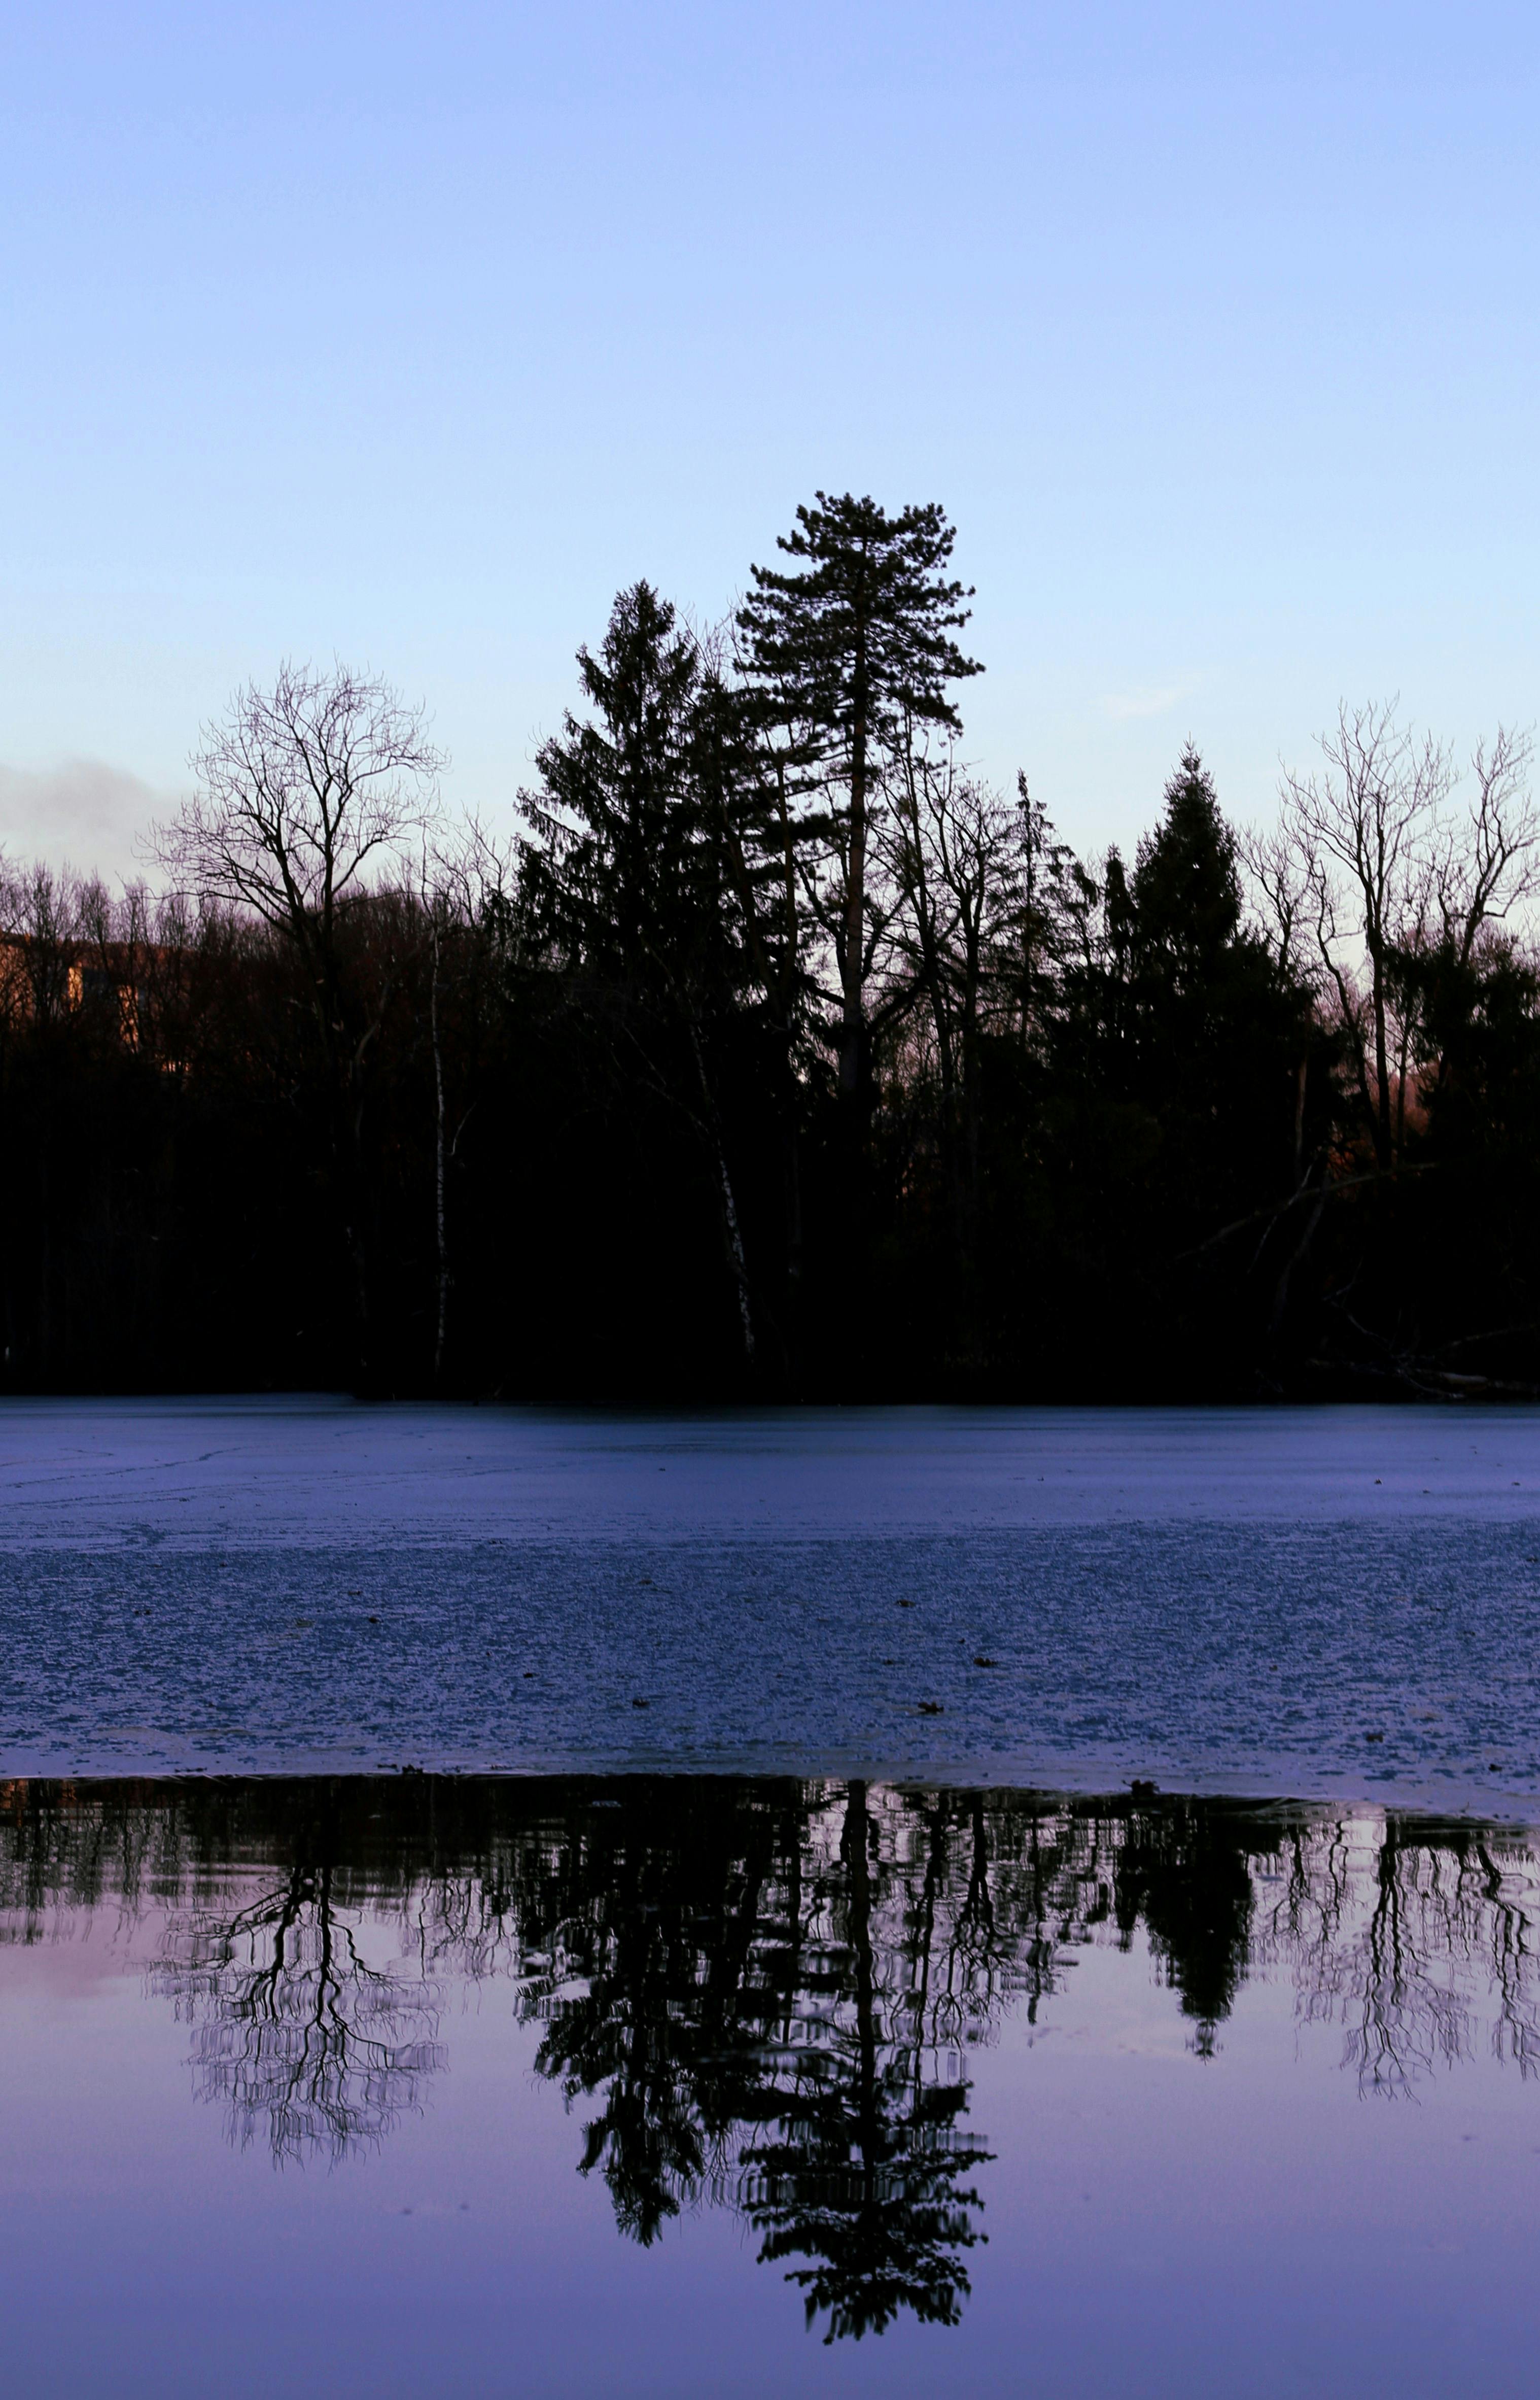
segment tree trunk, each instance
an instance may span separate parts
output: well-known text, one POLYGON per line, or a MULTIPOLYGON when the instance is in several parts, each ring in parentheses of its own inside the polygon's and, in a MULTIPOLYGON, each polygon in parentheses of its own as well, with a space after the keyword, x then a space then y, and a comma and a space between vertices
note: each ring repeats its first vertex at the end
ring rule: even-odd
POLYGON ((1375 1046, 1376 1098, 1375 1141, 1378 1163, 1383 1167, 1389 1164, 1391 1152, 1391 1109, 1389 1086, 1387 1034, 1383 961, 1377 948, 1371 958, 1372 986, 1372 1007, 1375 1046))
POLYGON ((435 1229, 437 1274, 435 1343, 433 1367, 433 1384, 436 1391, 442 1381, 446 1337, 449 1293, 449 1273, 446 1231, 445 1172, 445 1100, 439 1011, 441 937, 439 926, 435 921, 430 988, 430 1032, 435 1090, 435 1229))
POLYGON ((783 1154, 785 1260, 785 1319, 782 1338, 783 1362, 790 1397, 795 1395, 800 1384, 802 1365, 803 1227, 799 1131, 796 1112, 799 1093, 788 1063, 788 1093, 783 1154))
POLYGON ((857 630, 852 691, 850 815, 841 967, 842 1004, 838 1070, 840 1097, 853 1104, 862 1092, 865 1071, 865 1035, 864 1003, 865 959, 865 876, 867 842, 868 706, 865 625, 857 630))
POLYGON ((735 1283, 745 1365, 752 1369, 755 1360, 756 1349, 745 1257, 734 1193, 725 1155, 718 1141, 716 1145, 716 1163, 722 1199, 726 1244, 735 1283))
POLYGON ((859 2155, 865 2200, 868 2205, 875 2197, 875 2180, 881 2161, 880 2120, 877 2069, 878 2033, 876 1984, 871 1939, 871 1903, 867 1786, 863 1782, 851 1783, 841 1845, 849 1878, 847 1917, 854 1973, 858 2072, 855 2140, 859 2155))
POLYGON ((748 1275, 740 1220, 718 1116, 697 1027, 691 1017, 687 1023, 702 1101, 702 1126, 712 1148, 721 1204, 721 1223, 727 1261, 734 1283, 745 1367, 752 1369, 756 1356, 748 1275))

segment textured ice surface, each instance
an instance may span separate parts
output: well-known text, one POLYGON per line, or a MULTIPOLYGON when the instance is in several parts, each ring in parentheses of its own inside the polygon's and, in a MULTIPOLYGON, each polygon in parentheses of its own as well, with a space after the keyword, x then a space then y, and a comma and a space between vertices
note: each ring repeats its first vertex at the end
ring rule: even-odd
POLYGON ((1358 1409, 1263 1411, 819 1411, 691 1419, 225 1400, 7 1403, 0 1412, 0 1772, 279 1771, 370 1766, 838 1771, 1104 1788, 1141 1776, 1171 1786, 1529 1811, 1540 1790, 1540 1413, 1358 1409))

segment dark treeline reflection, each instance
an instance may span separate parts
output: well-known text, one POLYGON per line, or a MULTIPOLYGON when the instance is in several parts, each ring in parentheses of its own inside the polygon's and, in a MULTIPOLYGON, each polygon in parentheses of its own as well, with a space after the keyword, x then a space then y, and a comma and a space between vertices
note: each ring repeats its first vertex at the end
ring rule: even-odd
POLYGON ((967 2253, 982 2237, 976 2172, 991 2153, 969 2123, 970 2055, 1014 2010, 1039 2024, 1084 1945, 1110 1945, 1151 1961, 1206 2060, 1248 1976, 1290 1977, 1301 2017, 1341 2025, 1346 2064, 1369 2091, 1393 2095, 1484 2049, 1527 2074, 1540 2040, 1537 1859, 1522 1836, 1482 1824, 1152 1795, 1138 1799, 710 1779, 498 1780, 407 1775, 402 1779, 0 1786, 0 1942, 60 1940, 105 1915, 189 2029, 197 2088, 225 2110, 232 2137, 285 2161, 340 2157, 382 2140, 447 2060, 440 2025, 450 1986, 505 1982, 518 2019, 539 2028, 538 2064, 581 2120, 580 2172, 603 2176, 621 2231, 647 2243, 682 2209, 705 2200, 738 2210, 833 2338, 881 2330, 901 2312, 954 2324, 968 2290, 967 2253))

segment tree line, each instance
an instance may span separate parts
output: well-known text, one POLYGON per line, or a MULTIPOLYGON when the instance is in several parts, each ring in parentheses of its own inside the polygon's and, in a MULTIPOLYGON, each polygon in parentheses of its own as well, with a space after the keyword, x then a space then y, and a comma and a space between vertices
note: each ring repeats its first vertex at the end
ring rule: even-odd
POLYGON ((1172 1398, 1374 1392, 1468 1395, 1540 1389, 1540 1302, 1529 1231, 1540 1188, 1540 966, 1530 915, 1540 870, 1528 736, 1501 729, 1461 774, 1447 745, 1410 732, 1392 705, 1346 708, 1263 832, 1233 827, 1196 747, 1183 748, 1134 855, 1078 856, 1022 775, 1002 793, 969 767, 959 699, 981 667, 961 646, 969 615, 944 511, 818 494, 724 625, 698 628, 645 580, 619 593, 597 647, 579 651, 576 704, 538 753, 511 841, 448 811, 427 718, 376 676, 290 664, 203 730, 191 800, 148 838, 157 873, 121 894, 45 866, 5 872, 0 965, 4 1371, 12 1388, 261 1384, 619 1400, 821 1398, 1172 1398))

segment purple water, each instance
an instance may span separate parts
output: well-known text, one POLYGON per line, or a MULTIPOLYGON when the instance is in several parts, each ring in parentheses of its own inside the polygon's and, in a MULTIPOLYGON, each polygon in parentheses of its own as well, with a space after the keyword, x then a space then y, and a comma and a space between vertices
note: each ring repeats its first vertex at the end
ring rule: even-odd
POLYGON ((1540 2221, 1540 1859, 1513 1831, 1356 1811, 776 1784, 392 1780, 332 1784, 10 1786, 0 1817, 0 2273, 8 2389, 38 2395, 586 2394, 775 2395, 811 2391, 1057 2395, 1506 2394, 1528 2388, 1540 2309, 1533 2269, 1540 2221))

